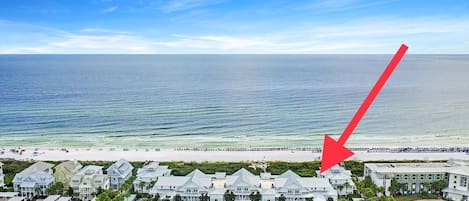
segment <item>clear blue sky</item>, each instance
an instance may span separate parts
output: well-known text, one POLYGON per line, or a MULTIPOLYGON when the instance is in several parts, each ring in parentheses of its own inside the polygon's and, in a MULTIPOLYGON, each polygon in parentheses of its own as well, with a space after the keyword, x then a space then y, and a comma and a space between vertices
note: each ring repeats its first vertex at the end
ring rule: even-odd
POLYGON ((451 53, 464 54, 469 53, 469 1, 465 0, 401 0, 370 1, 360 0, 321 0, 271 1, 239 0, 235 1, 221 0, 172 0, 168 1, 150 0, 1 0, 0 4, 0 52, 5 54, 14 53, 393 53, 403 42, 410 46, 409 53, 451 53))

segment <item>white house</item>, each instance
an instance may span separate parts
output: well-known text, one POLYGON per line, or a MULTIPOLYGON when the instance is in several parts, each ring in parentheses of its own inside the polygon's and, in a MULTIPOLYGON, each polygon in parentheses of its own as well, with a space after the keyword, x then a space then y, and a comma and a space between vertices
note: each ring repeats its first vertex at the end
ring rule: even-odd
POLYGON ((55 180, 52 169, 54 165, 49 163, 43 162, 37 162, 16 175, 13 180, 13 186, 15 192, 19 192, 20 196, 28 197, 29 198, 33 197, 37 195, 42 196, 46 196, 46 189, 53 184, 54 184, 55 180))
POLYGON ((235 196, 235 200, 238 201, 250 200, 249 195, 252 193, 256 193, 260 191, 260 177, 252 174, 252 173, 247 170, 243 168, 236 172, 231 175, 227 176, 226 175, 225 187, 228 191, 233 192, 235 196))
POLYGON ((355 189, 355 185, 353 181, 351 175, 352 177, 351 171, 347 170, 344 167, 337 165, 322 173, 321 174, 319 170, 316 172, 319 178, 327 178, 335 190, 337 190, 339 195, 347 195, 352 193, 355 189))
POLYGON ((448 188, 443 189, 444 197, 446 198, 455 201, 469 201, 469 167, 465 166, 458 166, 460 167, 455 167, 447 172, 449 173, 449 177, 448 188))
POLYGON ((263 173, 259 176, 255 175, 243 168, 239 170, 231 175, 226 175, 226 173, 205 174, 199 170, 195 170, 186 176, 163 176, 158 179, 151 191, 150 194, 154 195, 159 194, 161 199, 167 199, 172 200, 177 195, 181 196, 183 201, 199 201, 202 194, 206 194, 210 197, 210 201, 223 201, 225 192, 233 193, 236 201, 250 201, 250 195, 260 193, 262 201, 274 201, 283 196, 289 201, 304 201, 308 198, 312 198, 316 201, 324 201, 329 199, 337 200, 337 192, 332 186, 327 178, 301 177, 290 170, 281 175, 272 175, 269 173, 263 173))
POLYGON ((0 163, 0 188, 3 188, 5 186, 4 181, 3 167, 3 163, 1 161, 0 163))
POLYGON ((337 200, 337 192, 332 186, 327 178, 305 177, 301 177, 292 171, 289 170, 274 179, 274 186, 277 193, 277 197, 284 196, 287 201, 303 201, 307 199, 307 198, 311 198, 316 201, 325 201, 329 198, 333 200, 337 200))
POLYGON ((160 166, 158 162, 149 162, 149 163, 138 169, 136 178, 133 183, 134 187, 135 190, 139 193, 149 193, 151 188, 152 188, 154 183, 158 180, 159 177, 165 176, 169 176, 171 172, 171 170, 167 167, 169 166, 160 166))
POLYGON ((108 176, 110 180, 110 188, 112 189, 116 189, 120 187, 125 181, 131 177, 132 173, 133 167, 127 160, 121 159, 120 160, 110 166, 106 171, 108 176))
POLYGON ((154 195, 158 194, 161 199, 168 199, 172 200, 177 195, 181 196, 183 201, 198 201, 200 196, 203 194, 208 194, 211 187, 211 177, 206 175, 198 170, 195 170, 189 174, 185 176, 165 176, 159 177, 151 191, 151 194, 154 195))
POLYGON ((83 168, 74 175, 72 176, 70 186, 73 190, 75 194, 78 194, 80 199, 84 201, 88 201, 92 200, 96 195, 100 189, 105 190, 109 188, 109 179, 107 175, 103 174, 102 166, 89 165, 83 168))

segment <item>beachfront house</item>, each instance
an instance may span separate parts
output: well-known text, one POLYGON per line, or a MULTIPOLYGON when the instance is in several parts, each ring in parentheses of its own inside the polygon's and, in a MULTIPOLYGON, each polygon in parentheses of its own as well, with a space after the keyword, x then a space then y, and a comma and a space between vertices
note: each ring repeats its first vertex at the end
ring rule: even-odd
POLYGON ((451 165, 447 163, 366 163, 364 166, 364 176, 369 176, 373 182, 375 184, 379 187, 384 187, 385 191, 385 195, 390 195, 389 187, 390 187, 392 179, 395 178, 400 188, 400 193, 406 195, 416 194, 428 190, 428 185, 441 180, 447 181, 448 177, 447 172, 451 169, 451 165))
POLYGON ((64 189, 68 189, 70 186, 71 177, 79 171, 83 166, 77 161, 66 161, 61 163, 54 168, 54 175, 56 179, 56 182, 60 182, 64 185, 64 189))
POLYGON ((3 163, 1 161, 0 163, 0 188, 3 188, 5 186, 4 181, 3 167, 3 163))
POLYGON ((121 159, 120 160, 111 165, 106 171, 108 176, 110 180, 110 188, 113 189, 117 189, 128 179, 132 176, 132 173, 133 167, 127 160, 121 159))
POLYGON ((444 196, 446 199, 456 201, 469 201, 469 167, 465 166, 460 166, 452 168, 448 172, 448 179, 449 177, 448 187, 443 190, 444 196))
POLYGON ((73 189, 74 194, 78 194, 79 198, 83 201, 88 201, 93 200, 98 192, 104 190, 109 189, 109 179, 107 175, 103 174, 102 166, 88 165, 83 168, 71 177, 70 187, 73 189))
POLYGON ((289 170, 274 179, 274 187, 276 191, 277 197, 284 196, 286 201, 304 201, 308 199, 312 199, 316 201, 325 201, 329 199, 337 200, 337 192, 332 186, 327 178, 305 177, 301 177, 292 171, 289 170))
POLYGON ((37 162, 35 163, 19 173, 14 176, 13 183, 14 191, 19 192, 20 196, 23 196, 29 198, 36 196, 43 196, 47 195, 46 193, 46 189, 51 186, 55 182, 55 178, 54 178, 52 169, 54 165, 49 163, 43 162, 37 162))
POLYGON ((252 196, 256 196, 263 201, 275 201, 284 196, 286 201, 304 201, 310 198, 316 201, 337 200, 337 192, 332 186, 327 178, 301 177, 289 170, 281 175, 272 175, 269 173, 263 173, 259 176, 253 174, 246 169, 242 168, 231 175, 226 175, 226 173, 218 172, 214 174, 205 174, 199 170, 195 170, 186 176, 165 176, 159 177, 150 193, 154 196, 158 194, 161 199, 173 200, 178 196, 184 201, 199 201, 201 195, 207 195, 211 201, 223 201, 226 193, 231 194, 235 201, 248 201, 252 199, 252 196))
POLYGON ((322 173, 321 174, 319 170, 315 171, 319 178, 326 178, 330 181, 329 182, 338 193, 338 195, 347 195, 352 193, 355 189, 355 185, 352 179, 352 175, 350 170, 346 170, 343 166, 337 165, 322 173))
POLYGON ((150 192, 154 196, 158 194, 160 197, 160 199, 174 200, 176 197, 180 197, 182 201, 199 201, 200 196, 203 194, 208 194, 211 186, 211 177, 206 175, 199 170, 195 170, 189 174, 185 176, 165 176, 159 177, 154 186, 150 192))
POLYGON ((249 194, 254 193, 260 193, 260 177, 252 174, 252 173, 247 170, 243 168, 228 176, 226 176, 225 187, 229 192, 233 192, 235 196, 235 200, 239 201, 244 200, 250 200, 249 194))
POLYGON ((149 162, 142 167, 137 170, 137 174, 136 178, 133 183, 134 189, 139 193, 149 193, 151 189, 159 177, 165 176, 169 176, 171 172, 171 170, 167 167, 169 166, 162 166, 157 162, 149 162))

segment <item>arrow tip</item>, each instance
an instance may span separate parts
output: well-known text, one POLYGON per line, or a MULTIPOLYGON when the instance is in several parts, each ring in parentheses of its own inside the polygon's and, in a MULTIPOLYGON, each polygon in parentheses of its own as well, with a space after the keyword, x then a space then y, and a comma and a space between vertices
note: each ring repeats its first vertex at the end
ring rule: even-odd
POLYGON ((338 142, 334 139, 328 135, 325 135, 324 139, 324 143, 322 151, 322 158, 320 170, 320 174, 328 170, 332 167, 350 157, 354 154, 354 153, 347 148, 342 144, 338 142))

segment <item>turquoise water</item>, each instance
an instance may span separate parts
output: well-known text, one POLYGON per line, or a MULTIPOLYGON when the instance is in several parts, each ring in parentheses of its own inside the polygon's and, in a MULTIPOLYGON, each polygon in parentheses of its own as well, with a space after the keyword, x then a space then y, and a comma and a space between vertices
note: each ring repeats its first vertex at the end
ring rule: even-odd
MULTIPOLYGON (((336 135, 342 131, 390 59, 391 55, 131 55, 1 55, 0 60, 0 146, 73 146, 180 147, 292 147, 321 146, 324 133, 336 135)), ((401 146, 406 145, 469 145, 469 55, 407 55, 397 69, 350 139, 349 145, 401 146)))

